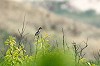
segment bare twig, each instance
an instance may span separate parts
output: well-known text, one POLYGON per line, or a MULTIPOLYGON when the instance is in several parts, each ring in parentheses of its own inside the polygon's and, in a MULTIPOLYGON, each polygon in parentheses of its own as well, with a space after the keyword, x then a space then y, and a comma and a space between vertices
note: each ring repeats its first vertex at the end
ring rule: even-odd
MULTIPOLYGON (((73 43, 73 45, 75 56, 75 62, 77 62, 77 60, 78 52, 77 54, 78 50, 76 43, 73 41, 72 45, 73 43)), ((74 65, 76 66, 76 64, 74 65)))
POLYGON ((79 62, 79 60, 83 58, 85 55, 84 53, 83 55, 83 50, 87 48, 88 46, 87 41, 88 43, 88 38, 86 42, 84 42, 85 46, 83 47, 82 48, 79 44, 78 46, 73 40, 73 44, 72 42, 74 48, 75 58, 75 62, 79 62))
POLYGON ((65 41, 64 32, 63 28, 62 28, 63 40, 63 48, 65 54, 65 41))
POLYGON ((19 46, 21 46, 22 41, 25 37, 25 36, 29 34, 30 33, 24 34, 25 32, 26 27, 25 24, 25 15, 24 18, 23 23, 21 31, 18 29, 19 35, 19 46))
POLYGON ((97 52, 93 52, 93 56, 95 60, 99 63, 100 57, 100 48, 97 52))
POLYGON ((32 55, 32 47, 30 42, 29 41, 30 51, 30 55, 32 55))

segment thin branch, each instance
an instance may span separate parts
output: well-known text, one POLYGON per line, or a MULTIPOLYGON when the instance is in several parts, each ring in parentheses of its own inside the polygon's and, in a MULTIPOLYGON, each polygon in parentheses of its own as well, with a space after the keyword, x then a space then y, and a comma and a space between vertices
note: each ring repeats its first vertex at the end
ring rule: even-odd
POLYGON ((64 32, 63 28, 62 28, 63 40, 63 48, 65 54, 65 41, 64 32))

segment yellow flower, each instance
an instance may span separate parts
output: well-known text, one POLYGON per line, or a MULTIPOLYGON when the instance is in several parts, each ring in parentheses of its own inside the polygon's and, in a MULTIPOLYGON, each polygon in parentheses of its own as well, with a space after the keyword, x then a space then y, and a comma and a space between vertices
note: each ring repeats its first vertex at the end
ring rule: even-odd
POLYGON ((94 64, 92 64, 89 62, 86 63, 90 66, 97 66, 94 64))
POLYGON ((91 66, 97 66, 95 64, 91 64, 91 66))
POLYGON ((80 63, 84 63, 87 62, 86 58, 83 58, 79 60, 80 63))
POLYGON ((44 34, 44 38, 50 37, 50 35, 49 34, 45 32, 44 34))
POLYGON ((16 44, 15 38, 11 36, 9 36, 9 37, 5 42, 6 45, 12 45, 12 47, 15 43, 16 44))

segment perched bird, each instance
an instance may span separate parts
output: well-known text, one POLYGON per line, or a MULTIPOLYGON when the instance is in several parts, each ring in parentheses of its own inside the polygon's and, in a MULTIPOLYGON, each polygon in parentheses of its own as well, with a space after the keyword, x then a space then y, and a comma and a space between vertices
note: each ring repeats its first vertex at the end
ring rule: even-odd
POLYGON ((40 31, 42 28, 43 27, 39 27, 39 28, 35 34, 35 36, 39 36, 40 32, 40 31))

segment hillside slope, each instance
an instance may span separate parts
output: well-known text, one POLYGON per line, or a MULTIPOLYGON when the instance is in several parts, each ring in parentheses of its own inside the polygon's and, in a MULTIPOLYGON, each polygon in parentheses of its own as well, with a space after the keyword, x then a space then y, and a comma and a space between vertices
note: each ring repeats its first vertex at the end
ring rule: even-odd
POLYGON ((67 36, 68 40, 72 41, 70 42, 74 41, 78 42, 85 41, 88 36, 89 39, 89 43, 88 41, 89 46, 86 51, 88 50, 88 52, 91 52, 87 54, 90 56, 93 50, 90 50, 91 48, 95 50, 94 51, 100 48, 99 46, 100 40, 100 29, 98 29, 89 25, 84 24, 79 21, 78 22, 74 20, 70 19, 72 18, 67 18, 60 16, 57 15, 39 6, 36 6, 29 3, 20 3, 12 1, 4 0, 0 0, 0 29, 2 29, 12 34, 18 34, 18 29, 21 29, 22 27, 22 26, 24 19, 24 15, 25 17, 25 22, 26 30, 25 32, 30 34, 33 35, 34 35, 35 32, 40 26, 43 27, 43 31, 49 33, 53 33, 57 35, 62 36, 61 29, 64 28, 65 34, 67 36))

